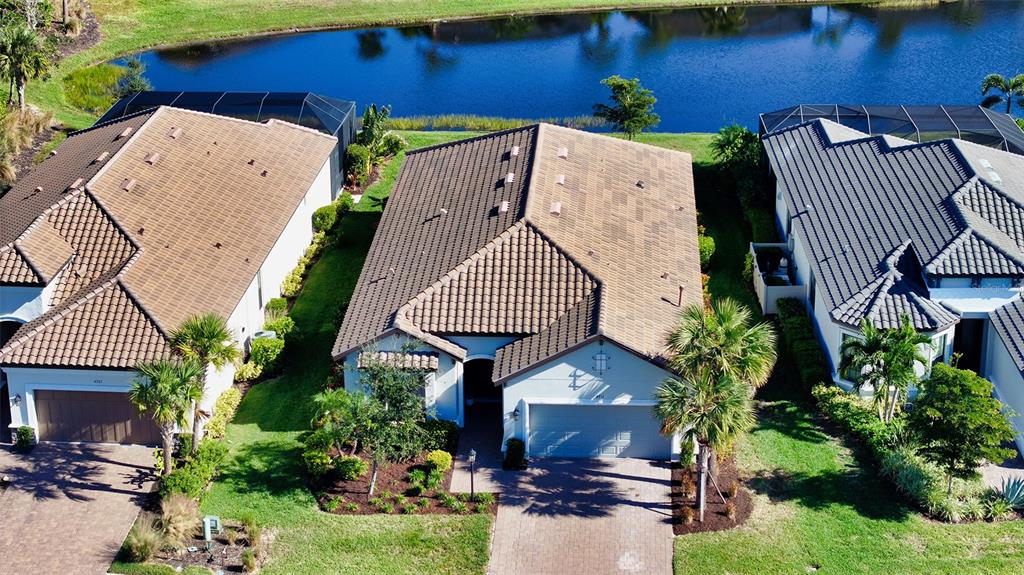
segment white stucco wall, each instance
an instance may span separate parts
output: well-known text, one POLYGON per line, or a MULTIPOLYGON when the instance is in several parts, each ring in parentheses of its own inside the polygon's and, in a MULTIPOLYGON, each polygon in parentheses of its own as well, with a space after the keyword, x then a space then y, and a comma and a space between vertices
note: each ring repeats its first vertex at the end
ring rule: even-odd
POLYGON ((1009 407, 1016 416, 1009 418, 1017 434, 1016 443, 1019 450, 1024 454, 1024 380, 1012 357, 989 322, 986 327, 987 335, 987 347, 985 357, 985 375, 994 385, 996 397, 1009 407))
POLYGON ((25 424, 37 429, 37 423, 34 400, 34 392, 39 389, 48 390, 115 392, 127 392, 135 376, 135 372, 124 370, 97 370, 6 367, 4 371, 7 376, 10 397, 13 403, 16 395, 20 397, 19 405, 11 405, 12 429, 25 424))

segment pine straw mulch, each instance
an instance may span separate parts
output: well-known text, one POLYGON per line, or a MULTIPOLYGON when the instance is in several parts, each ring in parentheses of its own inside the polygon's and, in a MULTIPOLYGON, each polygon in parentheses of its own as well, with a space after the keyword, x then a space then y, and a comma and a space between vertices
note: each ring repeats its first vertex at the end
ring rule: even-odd
POLYGON ((676 536, 691 533, 722 531, 742 525, 750 517, 753 506, 753 499, 740 477, 733 457, 720 462, 716 480, 725 498, 725 503, 709 477, 707 487, 707 502, 704 522, 697 521, 698 514, 696 497, 696 487, 697 475, 692 466, 685 468, 677 466, 672 469, 672 485, 673 529, 676 536), (692 510, 691 520, 687 520, 687 508, 692 510), (735 496, 731 496, 735 486, 735 496), (731 506, 732 518, 729 512, 731 506))

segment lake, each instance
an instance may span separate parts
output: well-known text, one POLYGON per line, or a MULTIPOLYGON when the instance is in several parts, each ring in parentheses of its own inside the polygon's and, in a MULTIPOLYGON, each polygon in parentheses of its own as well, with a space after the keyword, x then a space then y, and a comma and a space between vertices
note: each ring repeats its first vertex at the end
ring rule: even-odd
POLYGON ((639 78, 658 97, 659 131, 711 131, 732 120, 754 127, 758 113, 799 103, 958 104, 980 102, 979 81, 989 72, 1024 73, 1024 1, 967 1, 913 9, 882 9, 868 5, 792 6, 581 13, 448 22, 412 27, 323 31, 198 44, 141 53, 149 81, 159 90, 313 91, 359 103, 392 104, 396 116, 460 113, 536 119, 590 114, 593 104, 606 98, 607 91, 598 81, 613 74, 639 78))

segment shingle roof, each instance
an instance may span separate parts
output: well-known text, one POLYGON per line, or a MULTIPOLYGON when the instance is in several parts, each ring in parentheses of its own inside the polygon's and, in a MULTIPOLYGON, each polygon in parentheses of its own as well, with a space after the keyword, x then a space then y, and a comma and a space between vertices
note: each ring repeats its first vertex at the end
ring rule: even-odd
MULTIPOLYGON (((932 275, 984 276, 1024 275, 1024 253, 1014 238, 1020 238, 1020 198, 1024 196, 1024 187, 1018 187, 1011 172, 1024 171, 1024 157, 955 140, 943 140, 921 144, 903 143, 882 137, 854 137, 854 131, 825 120, 817 120, 765 136, 764 142, 780 190, 790 210, 793 230, 805 239, 809 260, 821 293, 835 318, 856 326, 860 320, 854 316, 875 288, 883 286, 886 259, 909 240, 919 266, 932 275), (999 173, 977 168, 987 162, 989 157, 999 173)), ((934 302, 926 302, 928 290, 918 286, 896 300, 889 300, 884 307, 911 312, 918 329, 931 329, 947 319, 934 302)), ((887 286, 887 293, 899 288, 898 283, 887 286)))
POLYGON ((333 350, 337 360, 385 333, 404 331, 460 358, 466 351, 443 336, 454 333, 521 335, 528 336, 499 350, 494 373, 498 381, 599 333, 650 359, 658 359, 677 313, 681 286, 684 305, 701 300, 692 175, 688 154, 543 124, 409 153, 393 191, 333 350))
POLYGON ((25 177, 30 182, 50 177, 49 189, 59 189, 47 206, 39 207, 37 200, 4 206, 13 221, 28 222, 0 254, 0 269, 11 270, 11 278, 25 278, 24 266, 8 252, 18 252, 36 275, 53 284, 51 310, 20 328, 0 352, 0 363, 124 368, 166 354, 165 332, 192 314, 211 312, 227 317, 234 309, 330 155, 336 143, 331 136, 275 120, 261 124, 171 108, 162 109, 73 135, 40 167, 42 175, 25 177), (102 157, 102 167, 84 159, 102 157), (161 159, 145 161, 155 151, 161 159), (30 219, 24 210, 35 211, 30 219))

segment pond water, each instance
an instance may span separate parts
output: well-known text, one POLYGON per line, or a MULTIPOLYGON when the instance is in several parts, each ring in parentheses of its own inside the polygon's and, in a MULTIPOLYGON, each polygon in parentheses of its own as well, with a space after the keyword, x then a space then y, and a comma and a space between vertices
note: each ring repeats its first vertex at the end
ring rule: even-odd
POLYGON ((732 120, 754 127, 758 113, 800 103, 837 103, 967 104, 980 102, 979 83, 988 72, 1024 73, 1024 1, 965 1, 914 9, 879 9, 868 5, 796 6, 610 12, 550 15, 454 22, 412 27, 325 31, 200 44, 152 51, 140 55, 155 90, 194 90, 312 91, 365 104, 372 102, 393 104, 395 115, 460 113, 525 118, 541 118, 585 115, 607 95, 599 80, 613 74, 638 78, 657 95, 662 131, 711 131, 732 120))

